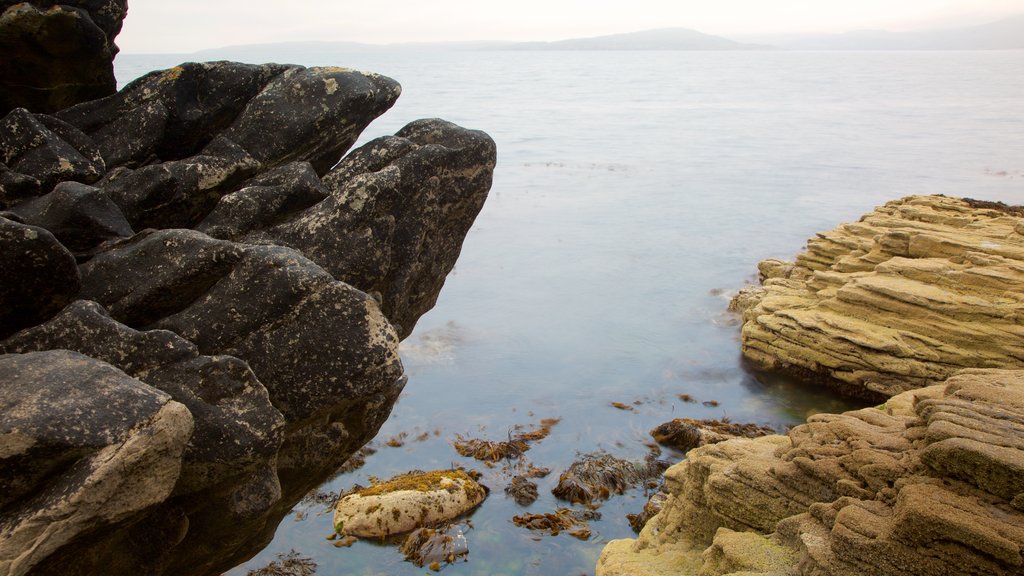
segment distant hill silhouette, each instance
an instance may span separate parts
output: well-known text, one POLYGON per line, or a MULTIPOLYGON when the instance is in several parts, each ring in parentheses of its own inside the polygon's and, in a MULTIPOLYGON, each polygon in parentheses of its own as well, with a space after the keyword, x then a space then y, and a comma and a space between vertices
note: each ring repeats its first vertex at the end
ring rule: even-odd
POLYGON ((664 28, 635 32, 548 42, 538 42, 516 43, 505 47, 511 50, 739 50, 764 49, 769 47, 742 43, 718 36, 709 35, 695 30, 683 28, 664 28))
POLYGON ((608 50, 844 50, 1007 50, 1024 49, 1024 15, 1018 15, 984 25, 951 29, 896 32, 865 30, 826 35, 782 35, 751 37, 742 42, 685 28, 668 28, 548 42, 518 42, 496 41, 372 44, 338 41, 289 42, 232 46, 201 51, 188 55, 200 59, 229 58, 250 61, 285 61, 305 59, 311 54, 321 54, 325 61, 335 58, 334 54, 372 51, 433 50, 441 51, 462 50, 527 50, 531 51, 608 50))
POLYGON ((843 34, 791 36, 771 36, 757 37, 756 40, 782 49, 795 50, 1003 50, 1024 49, 1024 15, 1018 15, 984 25, 936 30, 924 30, 905 32, 891 32, 879 30, 865 30, 848 32, 843 34))

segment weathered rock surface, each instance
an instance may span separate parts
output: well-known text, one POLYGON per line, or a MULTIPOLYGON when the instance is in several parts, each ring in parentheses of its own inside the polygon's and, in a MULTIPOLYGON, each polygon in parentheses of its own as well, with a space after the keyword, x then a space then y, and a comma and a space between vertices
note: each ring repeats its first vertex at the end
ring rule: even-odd
POLYGON ((662 511, 649 522, 637 540, 614 541, 606 547, 599 562, 597 574, 809 574, 820 575, 875 574, 1020 574, 1024 568, 1024 442, 1024 370, 966 370, 943 384, 903 393, 890 399, 884 406, 839 414, 818 414, 785 435, 732 440, 691 450, 687 460, 667 470, 665 479, 670 495, 662 511))
MULTIPOLYGON (((405 127, 394 136, 377 139, 352 152, 322 180, 328 196, 324 200, 304 210, 257 216, 262 223, 279 219, 279 223, 259 229, 248 211, 238 209, 239 198, 223 198, 221 204, 196 228, 221 237, 249 243, 268 243, 293 247, 343 281, 382 297, 381 307, 403 338, 412 332, 416 319, 433 306, 444 280, 460 253, 461 242, 485 198, 476 191, 490 187, 496 149, 492 140, 480 131, 469 131, 442 120, 420 120, 405 127), (324 230, 336 231, 326 242, 324 230)), ((316 198, 316 188, 305 186, 310 190, 308 198, 316 198)))
POLYGON ((52 233, 62 245, 75 254, 84 254, 104 241, 131 236, 134 232, 116 205, 99 189, 73 181, 60 183, 48 194, 20 203, 10 211, 24 223, 44 228, 52 233))
POLYGON ((114 42, 127 11, 127 0, 33 0, 29 1, 0 0, 0 53, 5 55, 0 61, 0 117, 15 108, 22 107, 38 112, 54 112, 80 102, 102 97, 113 93, 117 90, 112 61, 118 50, 114 42))
POLYGON ((742 291, 732 305, 743 313, 743 354, 748 360, 767 369, 787 371, 806 378, 826 382, 844 394, 879 401, 907 390, 935 384, 965 368, 1023 368, 1024 358, 1024 214, 996 204, 936 196, 916 196, 890 202, 852 224, 844 224, 809 241, 807 249, 791 263, 769 260, 761 263, 762 286, 742 291))
POLYGON ((182 456, 192 432, 193 420, 189 410, 163 393, 132 378, 108 364, 67 350, 0 355, 0 494, 0 573, 14 575, 34 573, 37 564, 62 546, 101 527, 110 526, 164 500, 171 494, 181 470, 182 456))
POLYGON ((105 362, 165 393, 188 408, 195 421, 194 431, 184 454, 182 478, 175 490, 176 494, 193 492, 267 464, 280 449, 285 421, 278 410, 271 405, 266 389, 245 362, 229 356, 200 356, 195 345, 174 333, 166 330, 137 331, 115 321, 97 303, 81 300, 68 306, 59 314, 44 324, 27 329, 0 343, 0 352, 8 353, 50 350, 60 348, 71 350, 105 362))
POLYGON ((0 283, 0 339, 22 328, 44 321, 70 302, 80 287, 80 275, 73 255, 47 230, 0 217, 0 267, 6 279, 0 283))
POLYGON ((381 537, 409 532, 417 528, 429 526, 449 521, 473 509, 486 498, 486 490, 461 470, 412 472, 342 497, 336 505, 334 516, 334 527, 339 534, 363 537, 381 537))
MULTIPOLYGON (((118 93, 46 114, 17 107, 0 120, 0 350, 15 357, 76 352, 120 375, 123 387, 156 394, 190 423, 172 464, 176 469, 142 491, 137 505, 96 512, 97 502, 47 509, 30 486, 77 486, 90 455, 70 447, 55 468, 37 453, 11 454, 29 472, 40 459, 41 476, 14 490, 0 530, 0 575, 30 569, 35 574, 204 574, 224 572, 266 544, 294 503, 338 469, 378 431, 406 382, 396 347, 434 301, 487 194, 495 162, 495 146, 488 136, 438 120, 421 121, 342 157, 369 122, 388 109, 401 92, 397 83, 379 75, 344 69, 220 63, 188 64, 142 77, 118 93)), ((34 413, 60 424, 92 409, 82 397, 31 396, 34 413)), ((115 34, 121 18, 111 4, 96 0, 83 11, 69 4, 42 6, 48 13, 69 12, 115 34)), ((110 482, 101 498, 137 500, 116 490, 135 486, 110 482)), ((131 456, 142 462, 171 455, 170 450, 131 456)), ((101 431, 83 423, 82 443, 101 431)), ((0 426, 14 426, 12 416, 0 411, 0 426)))

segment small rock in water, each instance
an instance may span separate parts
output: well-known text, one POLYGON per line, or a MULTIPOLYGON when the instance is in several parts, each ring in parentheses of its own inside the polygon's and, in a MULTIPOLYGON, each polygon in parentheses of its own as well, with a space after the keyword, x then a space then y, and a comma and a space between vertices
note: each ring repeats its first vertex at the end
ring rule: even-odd
POLYGON ((406 559, 420 567, 428 565, 431 570, 438 571, 442 564, 452 564, 459 558, 468 555, 469 551, 468 543, 461 525, 443 525, 436 528, 423 527, 416 529, 407 536, 400 548, 406 559))
POLYGON ((632 529, 638 534, 650 519, 661 511, 668 496, 667 492, 663 489, 653 493, 640 514, 627 514, 627 519, 632 529))
POLYGON ((335 509, 334 524, 336 531, 341 534, 362 537, 380 537, 408 532, 417 528, 450 520, 474 508, 486 498, 486 490, 461 469, 429 472, 411 472, 347 495, 340 499, 335 509))
POLYGON ((684 452, 696 447, 716 443, 736 437, 752 438, 774 434, 775 430, 771 428, 750 423, 744 424, 732 423, 728 419, 718 420, 704 420, 684 418, 678 418, 655 427, 649 434, 660 444, 684 452))

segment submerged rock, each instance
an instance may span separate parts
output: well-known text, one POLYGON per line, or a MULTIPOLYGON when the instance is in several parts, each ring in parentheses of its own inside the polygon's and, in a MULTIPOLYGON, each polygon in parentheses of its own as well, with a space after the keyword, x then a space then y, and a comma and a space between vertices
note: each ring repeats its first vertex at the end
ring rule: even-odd
POLYGON ((381 537, 408 532, 416 528, 449 521, 473 509, 486 498, 486 490, 462 470, 448 470, 428 472, 412 472, 342 497, 335 508, 334 525, 338 534, 362 537, 381 537))
POLYGON ((691 450, 686 460, 665 473, 669 496, 662 511, 647 524, 636 541, 613 541, 601 553, 598 575, 695 573, 715 575, 742 571, 753 574, 907 574, 925 576, 954 573, 1017 574, 1024 563, 1024 517, 1022 473, 1024 469, 1024 370, 966 370, 943 384, 900 394, 882 406, 838 414, 818 414, 785 435, 735 439, 691 450))
POLYGON ((826 383, 843 394, 879 401, 907 390, 936 384, 965 368, 1024 368, 1024 328, 1019 320, 1024 290, 1024 230, 1020 212, 1005 206, 938 196, 912 196, 885 204, 855 222, 815 236, 793 264, 771 260, 761 263, 762 286, 743 290, 732 303, 743 315, 743 355, 755 365, 826 383))
POLYGON ((408 535, 399 548, 407 560, 421 567, 430 566, 434 569, 439 569, 441 565, 453 563, 469 554, 468 542, 464 534, 461 523, 434 528, 424 527, 416 529, 408 535))

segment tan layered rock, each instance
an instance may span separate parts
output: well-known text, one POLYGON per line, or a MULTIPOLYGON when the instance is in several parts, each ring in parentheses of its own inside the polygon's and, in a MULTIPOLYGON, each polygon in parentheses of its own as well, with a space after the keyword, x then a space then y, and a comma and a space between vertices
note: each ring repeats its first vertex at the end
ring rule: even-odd
POLYGON ((983 202, 936 196, 912 196, 884 204, 858 221, 815 236, 793 263, 767 259, 759 265, 763 286, 742 290, 731 306, 743 314, 743 356, 764 369, 784 371, 831 385, 843 394, 881 401, 904 391, 938 383, 964 368, 1024 368, 1024 210, 983 202))
POLYGON ((728 574, 821 575, 886 574, 1023 574, 1024 566, 1024 370, 967 370, 939 385, 900 394, 881 406, 844 413, 816 415, 784 436, 736 439, 691 450, 686 460, 665 472, 670 495, 662 511, 649 522, 637 540, 612 541, 603 551, 596 573, 606 576, 633 574, 697 574, 704 576, 728 574))

